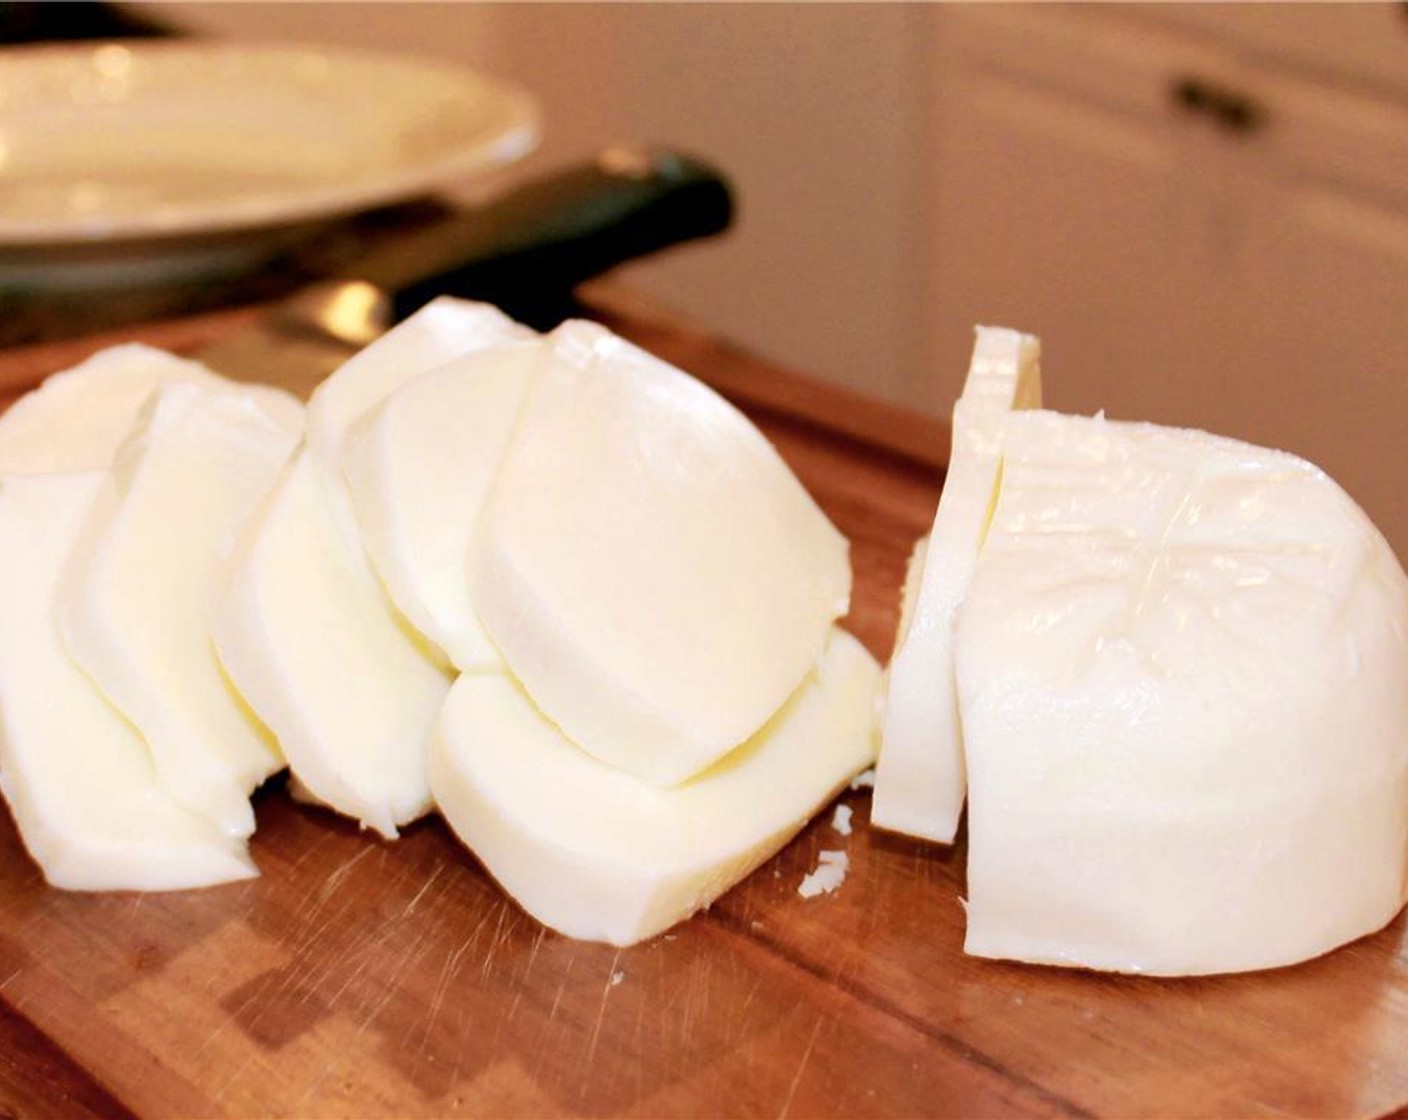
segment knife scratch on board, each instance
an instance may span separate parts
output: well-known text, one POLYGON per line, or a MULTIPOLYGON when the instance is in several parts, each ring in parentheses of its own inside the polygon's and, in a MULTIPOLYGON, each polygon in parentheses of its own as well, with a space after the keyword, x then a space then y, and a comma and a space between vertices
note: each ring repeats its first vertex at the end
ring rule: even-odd
MULTIPOLYGON (((384 977, 381 992, 365 1004, 354 1031, 342 1049, 343 1056, 360 1054, 358 1045, 370 1026, 379 1020, 386 1007, 401 989, 404 977, 417 965, 433 940, 426 932, 416 932, 405 952, 395 955, 395 962, 384 977)), ((312 1097, 344 1063, 334 1056, 309 1084, 293 1108, 293 1114, 298 1115, 302 1105, 312 1097)), ((373 939, 377 948, 387 942, 398 929, 394 921, 388 923, 381 933, 373 939)), ((368 953, 358 966, 357 973, 364 974, 371 959, 368 953)))
MULTIPOLYGON (((619 982, 617 978, 621 954, 619 947, 614 954, 601 995, 598 1011, 590 1037, 586 1055, 586 1066, 592 1066, 611 991, 619 982)), ((587 1082, 583 1081, 582 1094, 587 1091, 587 1082)))
POLYGON ((359 851, 331 872, 329 874, 317 896, 319 902, 324 901, 338 888, 354 866, 372 853, 379 849, 375 846, 362 846, 359 851))
POLYGON ((211 1095, 210 1102, 213 1113, 220 1104, 226 1093, 252 1063, 252 1056, 247 1056, 238 1063, 228 1076, 211 1095))
POLYGON ((743 1021, 746 1014, 761 986, 761 980, 755 975, 753 978, 743 1002, 738 1011, 738 1016, 739 1021, 743 1021))
POLYGON ((578 957, 574 951, 568 958, 549 1012, 548 1019, 550 1023, 555 1017, 565 991, 572 969, 578 957))
POLYGON ((530 949, 520 982, 514 986, 516 990, 504 1021, 511 1021, 518 1008, 523 992, 528 988, 528 978, 531 972, 546 933, 545 927, 539 927, 530 949))
POLYGON ((458 974, 463 958, 473 943, 473 935, 462 942, 454 949, 446 953, 446 958, 441 970, 427 1013, 421 1050, 428 1048, 433 1030, 451 983, 458 974))
POLYGON ((487 980, 492 973, 495 955, 502 939, 505 925, 505 920, 508 916, 508 905, 501 899, 494 908, 495 923, 493 932, 490 937, 488 947, 481 966, 481 974, 487 980))
POLYGON ((815 1023, 806 1047, 802 1055, 797 1069, 791 1081, 786 1098, 778 1115, 780 1120, 786 1120, 814 1048, 822 1023, 822 1019, 818 1018, 815 1023))
POLYGON ((325 846, 336 834, 330 831, 321 833, 290 865, 290 870, 299 868, 325 846))
POLYGON ((398 921, 404 919, 412 914, 422 899, 441 874, 446 865, 440 864, 432 872, 398 917, 398 921))

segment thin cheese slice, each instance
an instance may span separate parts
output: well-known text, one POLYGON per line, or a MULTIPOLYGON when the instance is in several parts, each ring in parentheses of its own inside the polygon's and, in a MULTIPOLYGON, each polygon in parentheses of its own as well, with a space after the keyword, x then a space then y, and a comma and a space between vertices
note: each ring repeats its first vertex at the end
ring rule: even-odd
POLYGON ((957 669, 970 783, 967 950, 979 955, 1134 972, 1189 974, 1267 968, 1308 958, 1384 926, 1404 904, 1408 855, 1408 580, 1380 534, 1347 496, 1319 470, 1293 456, 1195 432, 1028 411, 1005 421, 1003 491, 958 622, 957 669))
POLYGON ((539 341, 509 343, 465 355, 407 382, 353 427, 343 446, 343 466, 365 546, 396 607, 462 671, 480 671, 503 666, 499 653, 471 605, 467 579, 469 545, 484 501, 507 449, 544 346, 539 341))
POLYGON ((801 682, 820 655, 831 623, 848 609, 850 586, 848 546, 765 438, 745 417, 703 384, 590 323, 570 323, 558 328, 484 512, 470 555, 470 589, 477 611, 508 665, 543 712, 589 754, 655 784, 675 784, 697 773, 754 734, 801 682))
POLYGON ((424 758, 426 741, 448 686, 448 679, 408 633, 360 552, 351 551, 335 518, 323 467, 307 449, 298 454, 272 496, 247 528, 232 559, 212 616, 211 635, 226 672, 249 704, 274 733, 294 773, 317 799, 389 837, 430 808, 424 758))
POLYGON ((247 392, 178 381, 157 390, 131 438, 121 447, 65 569, 56 615, 70 655, 147 740, 162 787, 185 806, 212 819, 233 836, 248 836, 255 826, 248 794, 282 764, 281 756, 225 678, 209 641, 208 612, 223 558, 235 534, 275 482, 302 433, 297 414, 270 416, 247 392))
POLYGON ((863 647, 846 633, 835 631, 817 668, 775 717, 741 749, 690 781, 670 789, 657 789, 590 757, 562 737, 507 675, 463 675, 452 689, 431 747, 431 777, 437 803, 456 832, 503 887, 537 920, 571 937, 628 945, 659 933, 704 907, 775 852, 875 756, 875 704, 881 671, 863 647))
POLYGON ((175 803, 159 786, 146 745, 66 655, 52 617, 58 574, 94 499, 107 482, 101 472, 6 478, 0 485, 0 782, 25 844, 51 884, 72 890, 156 890, 190 888, 247 878, 257 873, 240 842, 223 834, 213 823, 175 803))
POLYGON ((927 547, 913 560, 909 585, 913 605, 902 618, 889 676, 881 755, 877 768, 872 820, 879 827, 945 843, 953 842, 964 800, 966 787, 962 729, 954 680, 953 631, 956 612, 964 598, 995 498, 1000 472, 1002 420, 1011 410, 1040 407, 1039 343, 1036 338, 1007 329, 979 327, 965 388, 953 411, 951 459, 927 547))
POLYGON ((347 361, 309 396, 307 423, 309 446, 328 463, 340 464, 343 441, 352 425, 406 382, 465 353, 500 342, 531 339, 535 334, 488 304, 440 296, 347 361))
POLYGON ((205 366, 144 345, 128 344, 102 350, 72 369, 51 375, 39 387, 20 398, 0 418, 0 474, 72 472, 106 468, 131 429, 150 394, 159 387, 174 381, 192 382, 208 388, 237 388, 253 397, 266 412, 284 422, 301 425, 302 406, 287 392, 264 386, 240 386, 211 372, 205 366))
POLYGON ((427 738, 449 683, 439 655, 396 612, 365 553, 343 473, 342 452, 348 429, 406 381, 461 354, 523 336, 525 330, 488 305, 444 298, 431 303, 344 364, 315 391, 308 404, 306 443, 266 505, 242 534, 214 612, 212 634, 221 662, 246 701, 275 734, 294 774, 313 797, 389 837, 431 806, 424 765, 427 738))

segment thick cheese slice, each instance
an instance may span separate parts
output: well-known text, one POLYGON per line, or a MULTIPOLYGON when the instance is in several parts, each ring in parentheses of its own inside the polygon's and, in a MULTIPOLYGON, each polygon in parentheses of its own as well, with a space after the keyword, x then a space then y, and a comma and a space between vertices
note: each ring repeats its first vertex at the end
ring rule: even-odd
POLYGON ((539 340, 504 344, 464 355, 405 384, 353 426, 343 446, 343 464, 364 545, 397 608, 462 671, 480 671, 501 666, 502 659, 471 605, 467 577, 469 545, 482 507, 510 441, 544 345, 539 340))
POLYGON ((222 672, 209 639, 209 606, 234 535, 272 487, 302 434, 298 413, 270 415, 246 392, 178 381, 156 390, 130 439, 119 450, 67 564, 57 603, 57 618, 70 655, 147 740, 162 787, 186 807, 211 818, 233 836, 248 836, 255 826, 248 794, 284 763, 267 733, 252 717, 222 672))
POLYGON ((305 449, 297 455, 275 491, 243 533, 212 613, 211 634, 223 666, 244 698, 274 733, 293 772, 317 799, 389 837, 430 808, 425 769, 425 744, 448 686, 448 679, 405 628, 360 552, 350 549, 335 516, 325 472, 317 457, 305 449))
POLYGON ((964 390, 953 411, 951 457, 929 540, 922 556, 916 554, 911 577, 912 607, 903 615, 889 671, 881 755, 877 767, 872 820, 879 827, 945 843, 954 839, 966 791, 962 729, 954 679, 953 632, 956 613, 964 597, 994 503, 1000 472, 1002 419, 1013 409, 1040 407, 1039 340, 1008 329, 979 327, 964 390))
POLYGON ((158 785, 151 758, 141 737, 102 697, 64 651, 52 615, 59 572, 94 500, 107 482, 102 472, 5 478, 0 484, 0 783, 26 846, 52 885, 78 890, 191 888, 247 878, 257 873, 240 842, 222 833, 212 822, 180 806, 158 785))
POLYGON ((343 473, 342 451, 348 429, 402 384, 460 354, 523 336, 526 330, 487 305, 445 298, 431 303, 344 364, 312 394, 307 408, 306 442, 267 503, 242 533, 214 611, 211 632, 222 664, 246 701, 276 736, 294 774, 311 796, 389 837, 431 806, 424 765, 427 738, 449 683, 441 658, 396 612, 365 553, 343 473))
POLYGON ((1354 503, 1322 472, 1293 456, 1195 432, 1030 411, 1011 415, 1004 425, 1004 475, 999 503, 960 615, 955 653, 969 774, 968 952, 985 956, 1155 974, 1209 973, 1277 966, 1308 958, 1384 926, 1403 905, 1408 862, 1408 580, 1384 540, 1354 503))
POLYGON ((753 735, 802 681, 819 656, 832 622, 847 610, 850 588, 848 546, 765 438, 743 415, 698 381, 590 323, 569 323, 557 330, 483 514, 470 554, 470 593, 479 615, 511 670, 537 704, 573 741, 598 758, 656 784, 683 782, 753 735))
POLYGON ((704 907, 775 852, 874 757, 879 667, 857 641, 835 630, 819 664, 776 716, 742 748, 685 784, 661 790, 594 759, 564 739, 508 675, 462 675, 452 689, 431 745, 432 788, 442 813, 491 874, 534 918, 569 936, 626 946, 659 933, 704 907))
MULTIPOLYGON (((82 471, 106 467, 129 432, 151 391, 172 381, 186 381, 209 387, 232 388, 236 384, 214 374, 202 365, 144 345, 128 344, 103 350, 72 369, 50 376, 41 386, 22 397, 0 417, 0 474, 82 471)), ((240 386, 268 412, 294 424, 301 422, 301 405, 286 392, 262 386, 240 386)))

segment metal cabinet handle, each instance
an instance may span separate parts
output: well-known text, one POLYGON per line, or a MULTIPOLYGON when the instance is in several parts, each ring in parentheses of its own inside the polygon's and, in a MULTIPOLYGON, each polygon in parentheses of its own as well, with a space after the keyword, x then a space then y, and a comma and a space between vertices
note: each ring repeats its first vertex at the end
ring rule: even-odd
POLYGON ((1206 116, 1219 127, 1231 133, 1244 136, 1256 132, 1266 124, 1267 112, 1262 103, 1250 95, 1230 87, 1195 76, 1184 76, 1173 80, 1170 90, 1173 102, 1185 111, 1206 116))

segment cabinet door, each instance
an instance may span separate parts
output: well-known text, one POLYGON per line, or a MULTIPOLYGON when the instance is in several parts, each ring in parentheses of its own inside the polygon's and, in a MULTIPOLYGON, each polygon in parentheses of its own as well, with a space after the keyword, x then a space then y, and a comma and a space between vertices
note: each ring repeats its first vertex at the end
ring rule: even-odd
POLYGON ((1295 451, 1325 469, 1370 513, 1401 558, 1408 558, 1408 213, 1386 210, 1366 200, 1320 188, 1286 186, 1276 191, 1257 219, 1257 252, 1248 256, 1246 315, 1224 364, 1247 372, 1238 408, 1246 438, 1295 451))
MULTIPOLYGON (((1199 171, 1212 138, 1204 126, 1169 108, 1169 83, 1195 64, 1164 43, 1062 14, 957 9, 945 9, 935 61, 937 128, 932 144, 934 216, 930 236, 928 304, 934 317, 926 381, 911 397, 912 402, 943 413, 960 384, 975 322, 1015 326, 1041 335, 1049 373, 1048 403, 1064 410, 1174 420, 1217 322, 1218 297, 1194 271, 1193 243, 1206 235, 1211 187, 1199 171)), ((1200 71, 1215 70, 1218 61, 1198 59, 1200 71)))
POLYGON ((1209 356, 1239 373, 1227 405, 1244 437, 1294 451, 1325 469, 1370 513, 1402 558, 1408 559, 1408 472, 1403 469, 1408 421, 1408 104, 1288 79, 1261 83, 1267 126, 1249 149, 1267 170, 1246 184, 1245 248, 1240 267, 1236 328, 1224 354, 1209 356))

